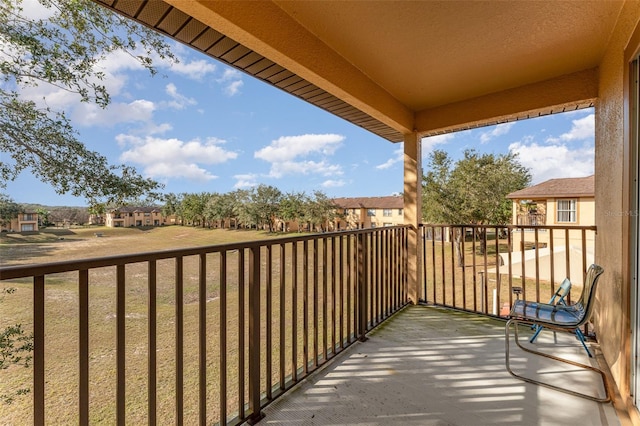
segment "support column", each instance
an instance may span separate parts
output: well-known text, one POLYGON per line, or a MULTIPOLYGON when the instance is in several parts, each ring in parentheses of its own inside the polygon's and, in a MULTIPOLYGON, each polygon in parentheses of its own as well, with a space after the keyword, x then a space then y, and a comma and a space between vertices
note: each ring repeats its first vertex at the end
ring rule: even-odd
POLYGON ((420 282, 422 275, 422 267, 419 236, 420 234, 419 225, 422 219, 421 214, 422 197, 421 194, 422 184, 421 139, 416 132, 404 135, 404 224, 413 226, 408 235, 408 257, 407 286, 408 296, 413 304, 417 304, 419 299, 419 294, 420 282))

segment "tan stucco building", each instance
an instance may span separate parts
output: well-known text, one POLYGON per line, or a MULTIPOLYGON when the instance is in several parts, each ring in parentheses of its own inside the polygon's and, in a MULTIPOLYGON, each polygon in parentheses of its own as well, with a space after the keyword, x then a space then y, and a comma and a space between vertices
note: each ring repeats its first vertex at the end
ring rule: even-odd
MULTIPOLYGON (((577 178, 564 178, 552 179, 509 194, 507 198, 512 200, 513 215, 511 224, 521 226, 551 226, 555 225, 570 226, 595 226, 595 175, 577 178)), ((523 241, 532 242, 534 237, 532 228, 526 228, 512 232, 514 249, 518 249, 523 241)), ((569 243, 579 247, 581 243, 581 231, 569 231, 569 243)), ((545 247, 549 245, 549 232, 541 229, 538 235, 538 242, 545 247)), ((564 234, 556 233, 554 237, 556 247, 561 247, 565 242, 564 234)), ((593 254, 595 238, 594 233, 588 233, 587 238, 588 247, 593 254)))
POLYGON ((105 214, 105 225, 108 227, 129 227, 152 226, 160 226, 174 223, 170 223, 168 218, 163 215, 161 209, 156 207, 121 207, 121 208, 110 211, 105 214))
POLYGON ((402 196, 387 196, 385 197, 366 197, 344 198, 337 198, 333 200, 338 207, 338 218, 335 220, 334 229, 338 230, 367 228, 400 225, 404 224, 404 213, 403 211, 404 201, 402 196))
POLYGON ((39 230, 38 219, 38 214, 33 212, 25 212, 23 213, 19 213, 17 218, 12 219, 7 223, 5 223, 0 226, 0 230, 7 232, 34 232, 39 230))

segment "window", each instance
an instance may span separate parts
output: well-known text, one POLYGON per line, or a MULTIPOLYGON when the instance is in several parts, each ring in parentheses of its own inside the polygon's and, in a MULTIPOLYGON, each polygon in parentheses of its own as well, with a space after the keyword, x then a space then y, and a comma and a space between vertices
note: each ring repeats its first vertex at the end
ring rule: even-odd
POLYGON ((401 208, 399 209, 398 210, 398 215, 402 216, 403 214, 403 209, 401 208))
POLYGON ((346 209, 345 207, 344 211, 344 215, 348 215, 349 213, 349 209, 346 209))
POLYGON ((375 216, 376 214, 376 210, 374 209, 368 209, 367 211, 367 215, 370 216, 375 216))
POLYGON ((384 209, 383 211, 383 215, 384 217, 388 217, 392 216, 392 209, 384 209))
POLYGON ((576 204, 577 204, 575 199, 569 199, 567 200, 557 200, 556 206, 557 214, 557 222, 567 222, 576 223, 576 204))

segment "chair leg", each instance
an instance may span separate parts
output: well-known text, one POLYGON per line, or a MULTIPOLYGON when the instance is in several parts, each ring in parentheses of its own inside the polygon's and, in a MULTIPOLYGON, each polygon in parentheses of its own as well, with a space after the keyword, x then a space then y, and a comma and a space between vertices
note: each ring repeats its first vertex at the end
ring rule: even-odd
POLYGON ((605 373, 599 369, 594 367, 551 355, 524 347, 519 341, 518 330, 519 323, 532 324, 515 319, 509 319, 505 326, 505 362, 507 371, 514 377, 520 380, 552 389, 569 394, 598 402, 607 402, 611 401, 607 379, 605 373), (510 363, 510 327, 513 323, 515 327, 514 337, 516 343, 522 350, 554 360, 592 371, 597 372, 601 377, 605 392, 605 397, 603 398, 577 392, 516 374, 511 368, 510 363))
POLYGON ((585 342, 585 338, 583 333, 582 332, 579 328, 576 328, 575 331, 576 336, 580 341, 583 347, 587 353, 590 358, 593 358, 593 356, 587 346, 585 342))
POLYGON ((536 330, 532 337, 531 337, 529 341, 530 343, 534 343, 536 339, 544 327, 543 327, 539 325, 535 325, 531 328, 536 330))

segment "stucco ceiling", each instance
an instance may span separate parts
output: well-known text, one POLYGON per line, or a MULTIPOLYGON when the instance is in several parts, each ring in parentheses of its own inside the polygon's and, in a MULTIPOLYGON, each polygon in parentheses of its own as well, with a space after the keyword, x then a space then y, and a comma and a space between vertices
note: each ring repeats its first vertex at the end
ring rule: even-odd
POLYGON ((275 1, 135 0, 96 0, 118 11, 290 93, 312 103, 392 141, 401 141, 403 134, 413 131, 426 135, 524 118, 594 105, 597 94, 597 70, 623 4, 619 1, 275 1))

